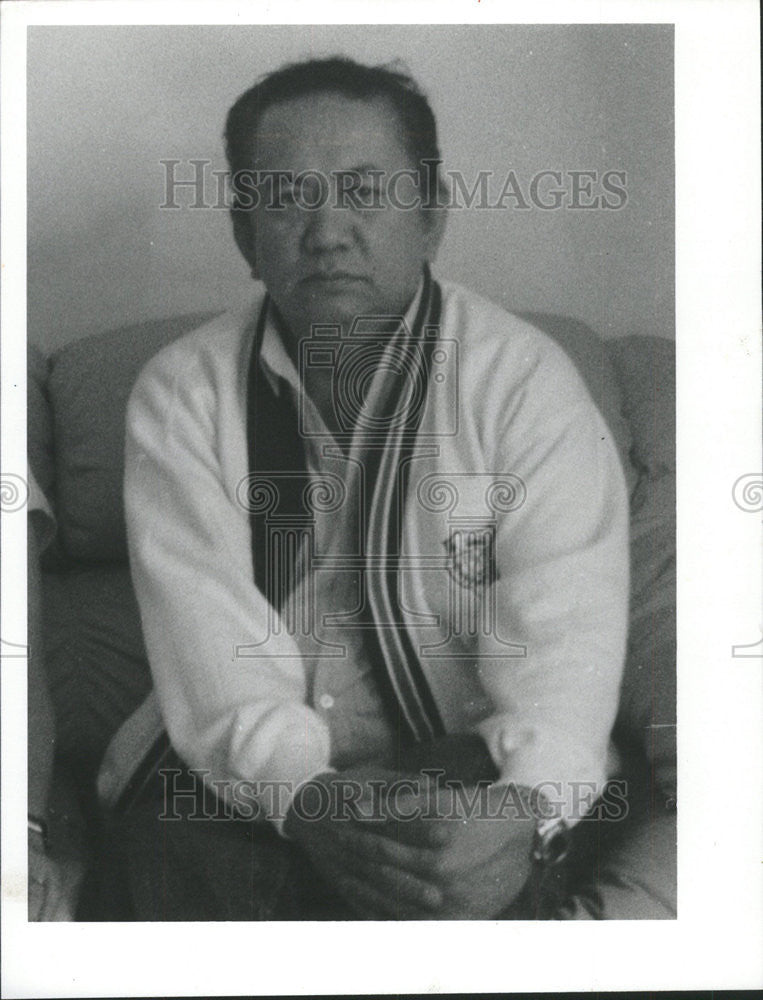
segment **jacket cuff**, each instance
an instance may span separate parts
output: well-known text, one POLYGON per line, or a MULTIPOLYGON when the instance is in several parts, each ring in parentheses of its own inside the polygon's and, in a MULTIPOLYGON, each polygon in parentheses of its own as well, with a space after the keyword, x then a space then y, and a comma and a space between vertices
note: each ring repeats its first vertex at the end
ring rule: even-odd
POLYGON ((516 720, 497 715, 482 721, 477 727, 500 774, 495 784, 515 784, 524 786, 540 794, 557 816, 565 820, 568 826, 573 826, 587 814, 604 791, 610 771, 607 747, 598 755, 595 749, 570 740, 560 740, 559 735, 516 725, 516 720))
POLYGON ((338 773, 337 769, 332 767, 325 766, 316 770, 309 776, 294 784, 291 788, 287 789, 287 794, 283 812, 279 810, 275 816, 268 817, 279 836, 288 841, 294 839, 287 835, 284 829, 286 818, 294 800, 298 793, 304 786, 313 781, 319 774, 338 773))

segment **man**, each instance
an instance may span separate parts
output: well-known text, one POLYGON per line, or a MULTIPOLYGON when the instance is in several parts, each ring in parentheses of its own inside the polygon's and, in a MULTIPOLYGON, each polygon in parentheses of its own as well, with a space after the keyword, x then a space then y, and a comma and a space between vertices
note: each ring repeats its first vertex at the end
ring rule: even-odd
POLYGON ((428 103, 411 81, 397 72, 333 58, 285 67, 241 96, 227 118, 226 141, 236 199, 233 216, 236 241, 258 283, 252 308, 243 316, 225 316, 165 349, 140 376, 128 414, 126 500, 131 563, 159 705, 179 766, 165 768, 153 787, 164 811, 143 797, 126 821, 127 858, 136 915, 145 918, 444 918, 538 915, 545 875, 564 836, 605 788, 624 655, 627 609, 627 501, 622 470, 608 431, 570 362, 548 338, 491 304, 430 274, 446 221, 438 187, 436 126, 428 103), (186 765, 205 777, 191 802, 186 765))

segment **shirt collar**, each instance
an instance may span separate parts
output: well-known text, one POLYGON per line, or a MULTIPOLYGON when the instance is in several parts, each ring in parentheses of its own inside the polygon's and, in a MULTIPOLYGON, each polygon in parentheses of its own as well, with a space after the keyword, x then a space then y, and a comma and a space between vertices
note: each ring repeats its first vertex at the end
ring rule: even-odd
MULTIPOLYGON (((260 355, 263 371, 275 393, 280 394, 280 380, 284 381, 297 394, 301 387, 298 373, 285 347, 277 316, 270 302, 267 314, 260 355)), ((423 276, 412 300, 404 315, 405 322, 411 330, 421 300, 424 284, 423 276)))

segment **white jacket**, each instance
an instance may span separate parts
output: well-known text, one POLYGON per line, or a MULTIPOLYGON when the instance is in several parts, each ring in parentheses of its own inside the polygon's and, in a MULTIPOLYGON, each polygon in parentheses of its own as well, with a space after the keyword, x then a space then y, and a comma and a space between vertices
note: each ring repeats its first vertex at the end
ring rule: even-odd
MULTIPOLYGON (((489 302, 453 284, 443 283, 442 336, 446 351, 443 381, 431 380, 420 437, 430 443, 411 467, 403 537, 402 593, 408 627, 448 732, 480 731, 503 779, 531 785, 553 782, 566 814, 573 819, 581 784, 595 796, 608 776, 609 738, 617 708, 626 644, 628 601, 628 503, 622 467, 608 429, 569 358, 550 338, 489 302), (463 531, 477 528, 495 539, 489 549, 469 550, 463 531), (482 566, 484 553, 493 552, 495 566, 482 566)), ((263 288, 246 315, 224 315, 166 347, 143 369, 128 408, 125 493, 130 561, 158 703, 173 745, 188 765, 209 771, 214 779, 288 782, 291 788, 331 766, 331 733, 327 714, 309 704, 305 673, 294 636, 271 631, 269 606, 253 582, 249 514, 241 502, 241 485, 247 476, 246 379, 251 346, 251 320, 262 304, 263 288), (241 655, 241 648, 258 644, 258 656, 241 655)), ((109 798, 125 775, 125 747, 153 733, 160 721, 152 699, 117 737, 105 760, 100 791, 109 798)))

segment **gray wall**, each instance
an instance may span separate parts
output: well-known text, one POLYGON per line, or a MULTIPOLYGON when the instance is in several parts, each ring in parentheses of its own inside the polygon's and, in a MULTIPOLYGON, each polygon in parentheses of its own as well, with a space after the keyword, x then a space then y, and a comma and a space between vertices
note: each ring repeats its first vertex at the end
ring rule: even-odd
MULTIPOLYGON (((213 169, 225 169, 221 132, 227 107, 257 76, 292 58, 341 52, 369 62, 402 58, 430 95, 439 121, 445 166, 475 178, 480 170, 492 170, 502 179, 512 168, 526 193, 532 176, 542 170, 626 170, 628 201, 621 210, 460 210, 452 212, 437 272, 474 288, 510 309, 564 312, 585 320, 609 337, 638 332, 673 337, 673 106, 672 29, 668 26, 380 26, 244 26, 30 28, 28 60, 29 336, 48 350, 94 331, 152 317, 235 304, 248 294, 249 272, 234 247, 225 210, 159 210, 164 198, 164 159, 209 159, 213 169)), ((189 204, 191 194, 178 194, 178 202, 189 204)))

